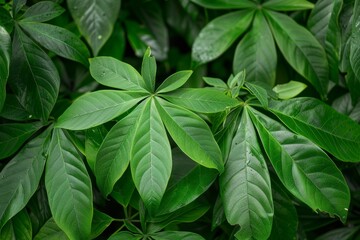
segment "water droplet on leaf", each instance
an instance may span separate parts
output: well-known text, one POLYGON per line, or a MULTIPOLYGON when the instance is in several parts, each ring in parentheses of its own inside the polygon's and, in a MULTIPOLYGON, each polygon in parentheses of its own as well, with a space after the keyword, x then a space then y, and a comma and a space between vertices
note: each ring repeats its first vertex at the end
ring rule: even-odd
POLYGON ((102 35, 98 35, 98 37, 97 37, 99 40, 102 39, 102 35))

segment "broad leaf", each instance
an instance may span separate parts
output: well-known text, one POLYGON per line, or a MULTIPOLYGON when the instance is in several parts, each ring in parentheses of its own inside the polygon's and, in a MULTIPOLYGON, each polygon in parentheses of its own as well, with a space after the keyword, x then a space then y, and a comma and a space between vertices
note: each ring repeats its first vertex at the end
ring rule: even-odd
POLYGON ((91 225, 93 214, 93 198, 91 182, 85 166, 77 150, 67 138, 62 129, 54 129, 53 134, 48 153, 49 157, 46 164, 45 181, 49 204, 53 217, 56 223, 67 235, 71 239, 89 239, 91 231, 91 225))
POLYGON ((291 80, 287 83, 281 84, 276 85, 273 89, 274 92, 277 93, 278 98, 281 99, 289 99, 294 97, 301 93, 307 86, 307 85, 301 82, 291 80))
POLYGON ((143 57, 142 65, 141 70, 141 75, 143 78, 148 91, 152 93, 155 89, 156 74, 157 68, 155 57, 151 56, 151 52, 150 48, 148 48, 143 57))
POLYGON ((20 26, 36 41, 42 46, 62 57, 82 63, 84 66, 88 66, 88 58, 91 56, 85 44, 73 33, 63 28, 49 24, 44 23, 30 22, 24 22, 20 21, 20 26))
POLYGON ((60 79, 56 68, 52 61, 45 52, 28 37, 24 34, 20 28, 16 27, 12 47, 12 58, 10 68, 11 86, 20 102, 25 108, 29 112, 37 118, 41 118, 42 122, 46 122, 56 102, 60 84, 60 79))
POLYGON ((120 9, 121 1, 103 0, 104 1, 88 0, 79 1, 75 0, 67 0, 68 8, 78 27, 80 31, 87 41, 92 49, 94 56, 96 56, 102 47, 110 36, 113 30, 113 26, 117 18, 120 9))
POLYGON ((245 69, 246 71, 246 82, 267 84, 273 86, 275 82, 275 77, 277 61, 277 57, 275 43, 270 29, 263 14, 260 11, 255 15, 251 30, 244 36, 238 45, 234 54, 233 69, 234 73, 238 73, 245 69))
POLYGON ((146 86, 144 81, 142 77, 135 68, 128 64, 111 57, 97 57, 90 60, 90 72, 93 78, 98 82, 103 85, 115 88, 128 90, 132 90, 145 91, 146 86))
POLYGON ((70 239, 66 236, 65 232, 62 231, 55 222, 53 218, 50 218, 42 227, 35 237, 34 236, 34 240, 41 240, 45 239, 50 240, 68 240, 70 239))
POLYGON ((171 148, 161 119, 153 98, 149 98, 139 115, 134 134, 133 145, 131 149, 131 157, 130 164, 132 176, 136 187, 146 207, 151 211, 155 210, 159 205, 163 196, 170 177, 172 167, 171 148))
POLYGON ((0 230, 4 225, 5 223, 22 209, 25 207, 31 197, 37 189, 41 178, 47 157, 46 152, 48 144, 49 129, 26 144, 22 149, 2 170, 0 174, 0 230))
POLYGON ((252 2, 254 1, 246 0, 237 1, 229 0, 190 0, 193 2, 202 6, 206 8, 217 9, 224 9, 243 8, 252 8, 256 7, 256 3, 252 2))
POLYGON ((93 239, 97 237, 102 234, 105 229, 114 221, 114 219, 106 214, 94 209, 94 213, 92 223, 91 238, 89 239, 93 239))
POLYGON ((185 84, 188 79, 189 79, 193 72, 194 71, 188 70, 182 70, 184 71, 179 71, 171 75, 164 80, 161 85, 157 88, 156 92, 161 93, 170 92, 179 88, 185 84))
POLYGON ((150 236, 155 240, 166 240, 170 239, 175 240, 203 240, 205 239, 201 236, 195 233, 190 232, 178 231, 164 231, 157 233, 150 236))
POLYGON ((214 113, 223 111, 230 108, 234 107, 240 103, 236 100, 226 95, 222 92, 214 89, 204 88, 184 88, 173 92, 162 95, 165 99, 179 106, 181 106, 190 110, 203 113, 214 113))
POLYGON ((249 113, 256 127, 265 150, 277 174, 284 185, 293 195, 316 211, 322 211, 339 217, 343 223, 346 221, 350 199, 349 189, 341 172, 329 157, 318 147, 306 138, 300 135, 292 133, 279 123, 254 109, 250 109, 249 113))
POLYGON ((226 217, 231 226, 237 224, 242 228, 234 235, 239 239, 268 239, 272 228, 272 221, 274 210, 271 191, 270 178, 268 170, 256 134, 255 129, 245 108, 240 122, 232 142, 228 159, 225 165, 224 171, 220 176, 220 187, 222 200, 226 217))
POLYGON ((24 209, 21 211, 11 219, 11 222, 13 226, 14 238, 14 239, 25 240, 32 240, 32 224, 29 217, 28 212, 25 210, 27 209, 24 209))
POLYGON ((0 124, 0 148, 1 150, 0 155, 0 159, 6 158, 17 151, 29 137, 42 127, 42 124, 39 122, 32 123, 18 123, 0 124))
POLYGON ((323 98, 326 98, 328 87, 328 74, 329 68, 327 62, 325 50, 323 48, 317 40, 308 30, 296 23, 293 19, 286 15, 274 12, 268 12, 267 10, 266 15, 270 25, 277 44, 284 57, 295 70, 309 81, 315 88, 323 98))
POLYGON ((21 21, 34 22, 45 22, 57 17, 62 14, 65 10, 64 8, 63 8, 58 4, 54 2, 50 1, 43 1, 35 4, 29 7, 21 17, 21 21))
POLYGON ((296 98, 286 101, 272 101, 270 104, 271 111, 288 127, 292 130, 306 137, 335 156, 342 161, 351 162, 360 162, 360 157, 359 153, 360 145, 360 126, 355 122, 346 116, 339 113, 338 112, 319 100, 311 98, 296 98))
POLYGON ((80 130, 94 127, 111 120, 128 110, 144 98, 142 94, 133 92, 126 92, 111 90, 101 90, 94 92, 85 94, 75 100, 71 106, 60 116, 56 124, 56 127, 74 130, 80 130))
POLYGON ((223 164, 220 150, 210 130, 205 121, 190 111, 183 108, 159 99, 158 98, 157 108, 166 127, 172 138, 183 152, 196 162, 208 168, 214 168, 221 172, 223 171, 223 164))
POLYGON ((276 11, 292 11, 303 10, 312 9, 314 6, 314 4, 308 1, 302 0, 270 0, 265 2, 262 5, 264 8, 276 11))
POLYGON ((195 41, 192 48, 192 57, 193 61, 197 64, 201 64, 206 63, 218 57, 227 50, 240 35, 247 29, 251 22, 255 11, 249 10, 243 10, 226 14, 215 19, 208 23, 201 31, 195 41))
POLYGON ((0 113, 2 109, 5 102, 6 94, 6 87, 7 79, 9 75, 10 58, 10 54, 11 48, 10 49, 11 39, 9 34, 0 24, 0 113))
POLYGON ((256 84, 250 83, 251 82, 246 82, 245 85, 249 90, 260 102, 263 107, 267 108, 268 106, 268 94, 266 89, 256 84))

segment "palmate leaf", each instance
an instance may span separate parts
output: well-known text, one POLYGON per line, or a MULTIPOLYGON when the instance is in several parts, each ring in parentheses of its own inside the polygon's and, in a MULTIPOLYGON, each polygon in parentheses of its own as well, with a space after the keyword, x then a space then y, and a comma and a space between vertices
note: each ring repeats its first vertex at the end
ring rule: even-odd
POLYGON ((264 8, 276 11, 292 11, 303 10, 312 9, 314 6, 314 4, 308 1, 304 0, 270 0, 265 2, 262 5, 264 8))
POLYGON ((48 151, 49 157, 46 164, 45 179, 45 184, 47 192, 49 204, 53 217, 56 223, 67 235, 71 239, 89 239, 91 231, 91 225, 93 213, 93 201, 91 181, 81 157, 75 148, 65 135, 62 129, 54 129, 52 139, 48 151))
POLYGON ((130 164, 132 176, 136 187, 146 207, 152 212, 159 206, 171 174, 172 165, 171 148, 159 113, 155 105, 155 101, 153 98, 149 98, 145 104, 144 108, 141 110, 134 134, 133 145, 131 149, 131 157, 130 164))
POLYGON ((79 1, 75 0, 67 0, 68 8, 74 20, 80 31, 87 41, 92 49, 94 56, 96 56, 102 47, 110 36, 113 30, 113 26, 117 18, 120 9, 121 1, 103 0, 104 1, 88 0, 79 1))
POLYGON ((315 88, 318 91, 322 98, 326 98, 328 87, 328 72, 329 68, 327 62, 325 50, 311 33, 303 27, 296 23, 293 19, 286 15, 270 11, 264 11, 266 17, 269 23, 277 45, 287 61, 295 70, 309 81, 315 88))
POLYGON ((45 52, 28 37, 23 32, 19 27, 16 27, 12 47, 12 58, 10 68, 11 86, 20 102, 28 112, 35 116, 34 117, 39 118, 44 122, 46 122, 56 102, 59 90, 60 82, 59 75, 55 66, 52 61, 45 52))
POLYGON ((234 235, 239 239, 268 239, 272 228, 272 221, 274 210, 272 198, 269 173, 256 135, 255 129, 245 107, 240 122, 232 142, 228 159, 225 165, 224 171, 220 176, 219 180, 222 200, 226 217, 229 223, 233 225, 237 224, 240 225, 240 230, 234 235))
POLYGON ((252 2, 254 1, 246 0, 239 1, 229 0, 190 0, 193 2, 202 6, 206 8, 217 9, 225 9, 244 8, 252 8, 256 7, 256 3, 252 2))
POLYGON ((349 189, 341 172, 330 158, 318 147, 306 138, 300 135, 292 133, 279 123, 254 109, 249 108, 249 114, 256 127, 264 148, 279 178, 286 188, 296 197, 314 210, 326 212, 332 215, 338 216, 342 222, 346 221, 350 199, 349 189))
POLYGON ((95 92, 84 94, 73 102, 59 118, 55 126, 59 128, 62 128, 74 130, 80 130, 94 127, 111 120, 128 110, 144 98, 144 94, 133 92, 125 92, 114 90, 100 90, 95 92))
POLYGON ((11 48, 10 49, 11 39, 9 34, 1 25, 0 28, 0 113, 2 109, 5 102, 6 94, 6 87, 7 79, 9 75, 10 58, 10 54, 11 48))
POLYGON ((6 222, 24 208, 37 189, 44 169, 46 158, 46 153, 50 129, 49 129, 26 144, 22 149, 2 170, 0 174, 0 230, 6 222))
POLYGON ((359 153, 360 145, 360 126, 348 117, 339 113, 321 101, 311 98, 297 98, 286 101, 271 101, 269 108, 285 125, 295 132, 306 137, 335 156, 342 161, 351 162, 360 162, 360 157, 359 153))
POLYGON ((34 22, 45 22, 50 20, 62 14, 65 10, 65 9, 58 4, 54 2, 50 1, 43 1, 35 4, 29 7, 21 17, 21 21, 34 22))

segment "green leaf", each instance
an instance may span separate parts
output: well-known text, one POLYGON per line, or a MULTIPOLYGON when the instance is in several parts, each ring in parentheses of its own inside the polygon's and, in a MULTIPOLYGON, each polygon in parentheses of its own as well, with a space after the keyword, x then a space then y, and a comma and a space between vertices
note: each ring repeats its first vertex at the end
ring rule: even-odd
POLYGON ((42 46, 62 57, 82 63, 84 66, 88 66, 88 58, 91 56, 86 46, 75 34, 64 28, 56 26, 50 24, 33 22, 24 22, 20 21, 20 26, 36 41, 42 46))
POLYGON ((79 1, 75 0, 67 0, 68 8, 73 18, 81 33, 85 38, 89 44, 95 57, 99 51, 108 39, 113 31, 113 27, 118 15, 120 9, 121 1, 116 1, 106 0, 102 1, 88 0, 79 1))
POLYGON ((170 103, 158 98, 157 108, 166 127, 172 138, 182 151, 193 160, 203 166, 210 168, 214 168, 221 172, 223 171, 223 164, 220 150, 206 122, 198 116, 190 111, 170 103))
POLYGON ((100 125, 100 126, 86 130, 85 135, 85 154, 87 162, 89 166, 93 173, 95 172, 95 165, 98 151, 104 139, 108 132, 108 130, 102 125, 100 125))
POLYGON ((95 165, 95 174, 98 185, 102 193, 106 196, 110 194, 115 184, 123 174, 128 167, 131 156, 131 150, 134 136, 134 132, 142 107, 141 105, 136 108, 130 114, 120 120, 119 122, 114 125, 106 136, 99 149, 95 165))
POLYGON ((251 82, 246 82, 245 85, 250 91, 260 102, 263 107, 267 108, 268 106, 268 94, 266 89, 256 84, 250 83, 251 82))
POLYGON ((124 207, 128 206, 135 190, 135 186, 131 175, 131 171, 129 167, 124 173, 122 176, 114 186, 111 196, 113 198, 120 204, 124 207))
POLYGON ((254 109, 250 109, 249 113, 256 127, 265 150, 276 172, 284 186, 296 197, 314 210, 326 212, 333 216, 334 215, 338 216, 342 222, 346 221, 350 199, 349 189, 341 172, 328 156, 318 147, 306 138, 300 135, 292 133, 279 123, 254 109))
POLYGON ((21 211, 11 219, 11 220, 13 227, 14 235, 14 239, 19 240, 32 240, 32 224, 30 220, 30 218, 26 210, 24 209, 21 211))
POLYGON ((155 58, 152 55, 151 57, 151 52, 150 48, 148 48, 143 57, 142 65, 141 70, 141 75, 143 78, 148 91, 152 93, 155 89, 156 73, 157 67, 155 58))
POLYGON ((218 78, 207 77, 203 77, 204 82, 210 86, 217 88, 226 90, 227 88, 228 90, 228 87, 226 83, 222 80, 218 78))
POLYGON ((279 84, 274 87, 273 90, 277 95, 279 99, 289 99, 294 97, 301 93, 307 86, 307 85, 301 82, 291 80, 287 83, 283 84, 279 84))
POLYGON ((46 122, 56 102, 59 91, 60 81, 59 75, 55 66, 47 54, 28 37, 24 34, 20 28, 16 27, 13 41, 12 56, 10 67, 10 72, 11 86, 15 94, 24 108, 36 118, 41 118, 42 122, 46 122))
POLYGON ((255 129, 245 108, 242 115, 241 120, 232 142, 228 159, 225 165, 224 171, 220 176, 219 181, 222 200, 226 217, 231 226, 237 224, 242 228, 234 235, 239 239, 268 239, 272 228, 272 222, 274 210, 271 191, 270 178, 265 159, 262 153, 256 134, 255 129))
POLYGON ((17 14, 25 4, 26 4, 27 0, 13 0, 13 5, 12 10, 13 16, 14 18, 18 15, 17 14))
POLYGON ((10 46, 11 42, 11 38, 8 32, 1 25, 0 28, 0 113, 2 109, 5 102, 6 94, 6 85, 9 74, 10 60, 10 54, 11 50, 10 46))
POLYGON ((360 85, 360 46, 359 48, 360 42, 360 5, 359 1, 356 1, 355 3, 353 16, 352 31, 350 43, 350 64, 352 69, 355 76, 356 77, 352 77, 350 85, 349 83, 348 83, 350 91, 352 95, 353 101, 356 102, 360 99, 360 90, 359 92, 358 88, 360 85), (356 86, 357 91, 351 89, 356 86))
POLYGON ((17 121, 22 121, 31 119, 33 116, 27 112, 17 99, 13 94, 8 94, 7 93, 5 102, 2 111, 0 112, 0 116, 7 119, 17 121))
POLYGON ((47 151, 49 129, 26 144, 22 149, 2 170, 0 174, 0 230, 4 225, 4 224, 26 206, 31 197, 37 189, 44 169, 46 158, 46 149, 47 151))
POLYGON ((245 35, 237 46, 234 56, 233 67, 234 74, 246 69, 246 81, 253 83, 264 83, 273 86, 275 82, 275 77, 277 61, 277 56, 275 44, 271 31, 262 12, 258 11, 255 15, 251 30, 245 35))
POLYGON ((73 103, 59 118, 55 126, 59 128, 62 128, 74 130, 80 130, 94 127, 111 120, 128 110, 144 98, 142 94, 134 92, 126 92, 111 90, 102 90, 85 94, 76 99, 73 103))
POLYGON ((118 232, 109 237, 108 240, 138 240, 142 239, 142 236, 138 234, 136 234, 126 231, 120 231, 122 232, 118 232))
POLYGON ((266 12, 266 16, 271 27, 274 36, 278 46, 287 61, 294 69, 311 83, 323 98, 326 98, 328 87, 328 74, 329 68, 327 63, 326 54, 323 48, 313 35, 303 27, 298 24, 291 18, 286 15, 274 12, 266 12))
POLYGON ((159 93, 161 93, 170 92, 179 88, 185 84, 192 74, 194 72, 190 70, 182 70, 184 71, 179 71, 171 75, 164 80, 161 85, 157 88, 156 92, 159 93))
POLYGON ((111 57, 98 57, 90 59, 90 72, 93 78, 98 82, 103 85, 115 88, 129 90, 145 91, 146 87, 145 83, 142 77, 135 68, 128 64, 111 57))
POLYGON ((21 17, 21 21, 24 22, 24 21, 29 22, 45 22, 50 20, 61 15, 65 10, 64 8, 63 8, 58 4, 54 2, 50 1, 43 1, 35 4, 29 7, 21 17))
POLYGON ((0 26, 4 28, 8 33, 11 33, 13 30, 14 24, 14 20, 11 15, 9 11, 8 10, 4 8, 0 8, 0 26))
POLYGON ((203 237, 195 233, 182 231, 164 231, 151 235, 154 240, 166 240, 170 239, 175 240, 205 240, 203 237))
POLYGON ((321 235, 314 240, 336 240, 340 239, 345 240, 349 240, 358 238, 359 235, 357 233, 359 232, 360 228, 359 226, 353 226, 349 227, 344 227, 331 230, 326 233, 321 235))
POLYGON ((197 64, 201 64, 206 63, 218 57, 228 49, 233 43, 242 33, 246 31, 252 20, 254 14, 254 10, 243 10, 241 11, 231 12, 214 19, 205 26, 201 31, 195 41, 192 48, 192 58, 197 64))
POLYGON ((268 9, 275 11, 292 11, 305 10, 314 8, 314 4, 308 1, 302 0, 270 0, 265 2, 261 5, 265 8, 268 9))
POLYGON ((93 214, 93 198, 91 181, 80 155, 61 129, 54 129, 53 134, 48 153, 49 155, 46 166, 45 179, 45 184, 48 196, 49 205, 54 219, 56 223, 67 235, 71 239, 89 239, 91 231, 91 225, 93 214))
POLYGON ((29 137, 42 127, 42 125, 39 121, 34 123, 18 123, 0 124, 0 148, 1 150, 0 155, 0 159, 6 158, 16 152, 23 144, 29 137))
POLYGON ((348 162, 360 162, 360 157, 359 153, 360 145, 360 126, 355 122, 346 116, 339 113, 338 112, 319 100, 311 98, 297 98, 286 101, 272 101, 270 104, 270 110, 289 128, 299 134, 303 135, 341 160, 348 162))
POLYGON ((244 8, 252 8, 256 7, 256 3, 252 2, 254 1, 244 0, 239 1, 227 0, 190 0, 193 2, 203 7, 213 9, 225 9, 244 8))
POLYGON ((171 173, 172 165, 171 150, 167 135, 158 111, 155 105, 154 99, 150 98, 145 105, 140 114, 138 120, 134 134, 133 145, 131 149, 131 156, 130 165, 133 179, 136 187, 146 207, 151 211, 156 209, 159 205, 164 194, 171 173))
POLYGON ((236 100, 226 95, 222 92, 215 89, 205 88, 183 88, 173 92, 162 95, 165 99, 179 106, 181 106, 190 110, 203 113, 214 113, 223 111, 230 108, 234 107, 240 103, 236 100))
POLYGON ((225 216, 223 204, 220 196, 218 196, 215 203, 213 208, 212 221, 212 225, 211 227, 212 231, 216 228, 221 226, 226 220, 226 216, 225 216))
POLYGON ((112 223, 114 219, 106 214, 94 209, 94 213, 92 222, 92 226, 91 235, 90 239, 93 239, 97 237, 102 234, 107 227, 112 223))
POLYGON ((339 60, 341 40, 341 35, 340 28, 338 22, 339 15, 342 8, 342 0, 321 0, 316 2, 315 7, 312 11, 309 17, 308 21, 308 25, 309 29, 320 42, 324 48, 327 54, 327 59, 330 66, 334 66, 329 68, 329 77, 333 82, 338 83, 339 77, 339 68, 337 67, 339 64, 339 60))
POLYGON ((66 236, 65 232, 62 231, 55 222, 53 218, 50 218, 43 226, 34 238, 34 240, 41 240, 45 239, 50 240, 68 240, 70 239, 66 236))

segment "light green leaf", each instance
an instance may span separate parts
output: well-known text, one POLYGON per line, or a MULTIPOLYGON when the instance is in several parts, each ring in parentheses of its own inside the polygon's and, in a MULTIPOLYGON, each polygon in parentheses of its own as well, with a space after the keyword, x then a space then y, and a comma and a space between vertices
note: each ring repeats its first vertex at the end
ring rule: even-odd
POLYGON ((59 90, 60 82, 60 78, 56 68, 52 61, 47 54, 28 37, 24 34, 20 28, 16 27, 13 41, 12 58, 10 68, 10 83, 15 94, 24 108, 36 118, 41 118, 42 122, 46 122, 56 102, 59 90))
POLYGON ((242 115, 241 120, 232 142, 228 159, 225 165, 224 171, 220 176, 219 181, 222 200, 226 217, 228 221, 231 225, 240 225, 240 230, 234 235, 239 239, 267 239, 271 232, 274 209, 273 204, 271 190, 270 178, 265 159, 262 153, 256 134, 255 129, 245 108, 242 115))
POLYGON ((172 166, 171 150, 167 135, 158 111, 155 105, 154 99, 150 98, 145 105, 140 114, 138 120, 134 134, 133 145, 131 151, 131 157, 130 164, 132 176, 136 187, 146 207, 151 212, 158 207, 164 194, 168 182, 170 177, 172 166))
POLYGON ((320 94, 322 98, 326 98, 329 80, 328 73, 329 69, 325 51, 317 40, 308 30, 296 23, 293 19, 286 15, 274 12, 266 12, 266 16, 269 23, 278 46, 287 61, 294 69, 311 83, 320 94))
POLYGON ((270 104, 270 110, 289 128, 299 134, 303 135, 341 160, 348 162, 360 162, 360 157, 359 153, 360 145, 360 126, 355 122, 346 116, 339 113, 335 110, 321 101, 316 99, 303 97, 305 98, 297 98, 286 101, 272 101, 270 104))
POLYGON ((4 224, 26 206, 31 197, 37 189, 44 169, 46 158, 46 153, 48 142, 49 129, 26 144, 22 149, 2 170, 0 174, 0 230, 4 225, 4 224))
POLYGON ((170 239, 175 240, 205 240, 203 237, 195 233, 182 231, 164 231, 151 235, 154 240, 166 240, 170 239))
POLYGON ((214 168, 221 172, 223 171, 223 163, 220 150, 206 122, 198 116, 190 111, 183 108, 167 102, 161 99, 157 99, 157 108, 166 127, 172 138, 182 151, 194 161, 208 168, 214 168))
POLYGON ((229 0, 190 0, 193 2, 203 7, 213 9, 225 9, 244 8, 254 8, 256 7, 256 3, 252 2, 254 1, 244 0, 239 1, 229 0))
POLYGON ((128 167, 131 156, 131 151, 134 135, 134 131, 142 108, 142 105, 134 109, 130 114, 123 118, 116 124, 114 125, 106 136, 99 149, 97 156, 95 167, 95 174, 98 185, 102 193, 106 196, 110 194, 115 184, 123 174, 128 167))
POLYGON ((275 77, 277 61, 277 57, 275 43, 273 39, 271 31, 262 12, 258 11, 255 15, 251 30, 244 36, 238 45, 234 54, 233 69, 234 73, 238 73, 244 69, 246 70, 246 82, 268 84, 273 87, 275 81, 275 77))
POLYGON ((254 10, 243 10, 241 11, 231 12, 216 18, 207 24, 201 31, 195 41, 192 48, 192 57, 193 61, 197 64, 201 64, 206 63, 218 57, 228 49, 233 43, 242 33, 246 31, 252 20, 254 14, 254 10))
POLYGON ((291 80, 287 83, 283 84, 279 84, 274 87, 273 90, 276 94, 277 93, 279 99, 289 99, 294 97, 301 93, 307 86, 307 85, 301 82, 291 80))
POLYGON ((276 11, 294 11, 312 9, 314 6, 314 4, 308 1, 302 0, 271 0, 264 2, 262 5, 264 8, 276 11))
POLYGON ((34 240, 45 240, 43 239, 50 240, 68 240, 70 239, 66 236, 65 232, 62 231, 55 222, 53 218, 50 218, 42 227, 35 237, 34 236, 34 240))
POLYGON ((111 120, 128 110, 144 98, 143 94, 134 92, 126 92, 111 90, 102 90, 85 94, 76 99, 73 103, 59 118, 55 126, 59 128, 62 128, 74 130, 80 130, 94 127, 111 120))
POLYGON ((207 77, 203 77, 204 82, 210 86, 217 88, 226 90, 227 88, 228 90, 228 87, 226 83, 222 80, 218 78, 207 77))
POLYGON ((102 47, 108 39, 113 31, 113 27, 118 15, 120 9, 121 1, 103 0, 104 1, 88 0, 84 0, 80 1, 74 0, 67 0, 68 8, 74 20, 80 31, 87 41, 92 49, 94 56, 96 56, 102 47))
POLYGON ((56 223, 67 235, 71 239, 89 239, 91 231, 91 225, 93 214, 93 198, 91 181, 86 169, 85 165, 76 149, 68 139, 62 129, 54 129, 53 134, 48 153, 49 157, 46 164, 45 179, 45 184, 47 192, 49 204, 53 217, 56 223))
POLYGON ((171 75, 165 79, 162 83, 157 89, 156 91, 157 93, 161 93, 170 92, 179 88, 185 84, 188 79, 189 79, 193 72, 194 71, 188 70, 182 70, 184 71, 179 71, 171 75))
POLYGON ((205 88, 183 88, 173 92, 162 95, 165 99, 179 106, 181 106, 190 110, 203 113, 214 113, 223 111, 231 108, 236 106, 239 102, 235 99, 228 96, 223 92, 219 91, 215 89, 205 88))
POLYGON ((151 56, 151 52, 150 48, 148 48, 143 57, 141 72, 141 76, 142 76, 145 82, 146 87, 149 92, 153 92, 155 89, 156 74, 157 68, 155 57, 151 56))
POLYGON ((128 64, 111 57, 98 57, 90 59, 90 72, 93 78, 98 82, 103 85, 115 88, 129 90, 145 91, 146 86, 144 81, 142 77, 135 68, 128 64))
POLYGON ((10 46, 11 42, 11 38, 8 32, 1 25, 0 28, 0 113, 2 109, 5 102, 6 94, 6 85, 9 74, 10 58, 11 47, 10 46))
POLYGON ((108 131, 105 126, 101 125, 99 126, 94 128, 88 129, 85 131, 85 154, 87 162, 89 166, 93 173, 95 172, 95 165, 98 152, 101 145, 104 139, 108 132, 108 131))
POLYGON ((136 234, 126 231, 120 231, 122 232, 118 232, 109 237, 108 240, 138 240, 142 239, 142 236, 138 234, 136 234))
POLYGON ((266 89, 256 84, 250 83, 251 82, 246 82, 245 85, 250 91, 260 102, 263 107, 267 108, 268 106, 268 94, 266 89))
POLYGON ((107 227, 112 223, 114 219, 106 214, 94 209, 94 213, 92 222, 92 226, 91 235, 90 239, 93 239, 97 237, 102 234, 107 227))
POLYGON ((64 28, 56 26, 50 24, 33 22, 20 22, 20 26, 36 41, 42 46, 62 57, 82 63, 84 66, 88 66, 88 58, 91 56, 86 46, 75 34, 64 28))
POLYGON ((43 1, 35 4, 29 7, 21 17, 21 22, 45 22, 50 20, 61 15, 65 10, 64 8, 63 8, 58 4, 54 2, 50 1, 43 1))
POLYGON ((335 215, 339 217, 342 222, 346 222, 350 200, 350 195, 348 186, 341 172, 330 158, 318 147, 305 137, 292 133, 279 123, 254 109, 250 109, 249 114, 256 127, 264 148, 279 178, 286 188, 296 197, 300 200, 305 203, 315 211, 328 212, 331 216, 335 215))

